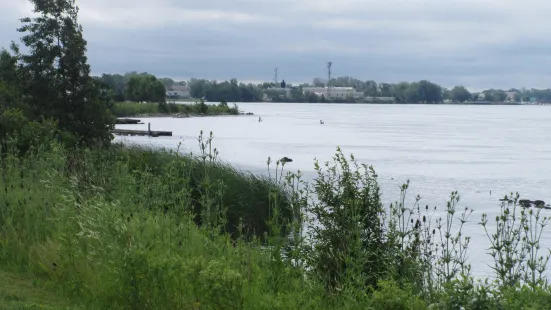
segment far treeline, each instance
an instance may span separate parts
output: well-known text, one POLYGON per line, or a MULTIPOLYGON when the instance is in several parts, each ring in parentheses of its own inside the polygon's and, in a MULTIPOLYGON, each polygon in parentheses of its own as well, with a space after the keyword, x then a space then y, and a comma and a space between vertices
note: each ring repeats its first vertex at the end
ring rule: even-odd
POLYGON ((145 73, 130 72, 125 74, 104 74, 100 77, 96 77, 106 88, 109 96, 114 102, 131 101, 142 101, 159 102, 165 100, 167 91, 181 91, 175 96, 179 99, 204 99, 211 102, 256 102, 263 101, 286 102, 370 102, 407 103, 462 103, 471 101, 502 102, 527 102, 531 101, 544 102, 551 102, 551 89, 488 89, 477 93, 468 91, 464 86, 456 86, 450 89, 441 86, 426 80, 415 82, 385 83, 378 83, 372 80, 363 81, 349 76, 333 78, 328 85, 332 87, 352 87, 358 92, 363 93, 363 97, 331 99, 304 91, 304 87, 324 87, 328 84, 316 77, 312 83, 306 83, 298 85, 286 84, 287 92, 282 92, 281 83, 266 82, 259 84, 243 83, 233 79, 226 81, 221 81, 201 79, 192 79, 188 81, 178 81, 168 78, 158 78, 151 74, 145 73))

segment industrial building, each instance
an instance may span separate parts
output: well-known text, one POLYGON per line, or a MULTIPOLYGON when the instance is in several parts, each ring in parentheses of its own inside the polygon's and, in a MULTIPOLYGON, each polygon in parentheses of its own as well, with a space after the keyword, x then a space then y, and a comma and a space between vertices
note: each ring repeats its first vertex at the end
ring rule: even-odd
POLYGON ((364 97, 364 93, 356 91, 356 89, 352 87, 330 87, 330 89, 327 87, 303 87, 302 89, 304 94, 309 93, 313 93, 320 96, 322 95, 329 99, 342 99, 351 98, 358 99, 364 97))

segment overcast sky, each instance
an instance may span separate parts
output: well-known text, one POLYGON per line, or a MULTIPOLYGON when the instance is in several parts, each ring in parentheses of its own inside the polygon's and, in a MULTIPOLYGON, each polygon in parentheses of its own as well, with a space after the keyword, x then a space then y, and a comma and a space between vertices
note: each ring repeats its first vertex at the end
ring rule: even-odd
MULTIPOLYGON (((90 65, 94 74, 136 71, 182 79, 193 77, 211 79, 272 80, 274 67, 279 68, 279 77, 291 82, 310 82, 314 76, 326 77, 326 61, 333 61, 333 76, 350 76, 382 82, 410 81, 426 79, 445 86, 464 85, 470 89, 523 87, 549 88, 551 73, 551 17, 551 1, 545 0, 225 0, 79 0, 80 18, 88 44, 90 65)), ((15 30, 19 23, 18 18, 30 15, 31 7, 27 0, 0 0, 0 44, 8 47, 9 41, 20 36, 15 30)))

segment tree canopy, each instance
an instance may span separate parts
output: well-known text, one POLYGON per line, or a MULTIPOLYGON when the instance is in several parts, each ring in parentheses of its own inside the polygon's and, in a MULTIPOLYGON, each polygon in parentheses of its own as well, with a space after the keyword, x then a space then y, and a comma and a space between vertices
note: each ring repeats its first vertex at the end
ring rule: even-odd
POLYGON ((30 121, 51 120, 55 122, 59 130, 71 134, 76 143, 107 142, 111 140, 110 130, 113 125, 113 119, 108 110, 109 104, 95 80, 91 77, 86 55, 86 47, 87 43, 83 37, 83 30, 78 21, 78 8, 74 0, 61 0, 51 1, 31 0, 36 17, 21 19, 22 24, 18 31, 22 34, 21 41, 27 49, 24 54, 14 42, 11 46, 12 55, 4 49, 0 55, 0 103, 3 107, 3 117, 9 115, 30 121), (21 114, 13 110, 6 114, 7 109, 19 109, 25 113, 21 114))
POLYGON ((151 102, 164 102, 166 98, 166 90, 164 84, 153 75, 135 75, 130 77, 127 87, 126 92, 127 93, 126 98, 131 101, 136 101, 140 102, 144 101, 151 102))
POLYGON ((238 83, 236 79, 232 79, 229 81, 220 82, 201 79, 191 79, 188 84, 190 91, 190 95, 194 98, 205 98, 207 101, 216 102, 224 101, 229 102, 233 101, 238 102, 257 102, 262 100, 262 92, 259 86, 251 84, 238 83))
POLYGON ((460 102, 464 102, 471 99, 472 97, 471 93, 464 87, 462 86, 456 86, 451 90, 450 95, 450 99, 454 101, 460 102))

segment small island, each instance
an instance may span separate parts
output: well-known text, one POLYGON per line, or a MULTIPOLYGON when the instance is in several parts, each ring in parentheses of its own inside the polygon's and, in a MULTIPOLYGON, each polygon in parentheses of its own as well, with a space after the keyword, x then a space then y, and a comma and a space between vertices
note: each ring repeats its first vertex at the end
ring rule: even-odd
MULTIPOLYGON (((222 101, 218 104, 208 104, 202 99, 197 102, 188 104, 161 101, 157 103, 144 101, 140 102, 115 102, 111 107, 111 112, 116 118, 139 117, 176 117, 178 118, 193 117, 232 115, 254 115, 251 113, 246 113, 239 111, 239 107, 235 103, 230 107, 226 101, 222 101)), ((134 124, 134 122, 118 122, 122 124, 134 124)))

